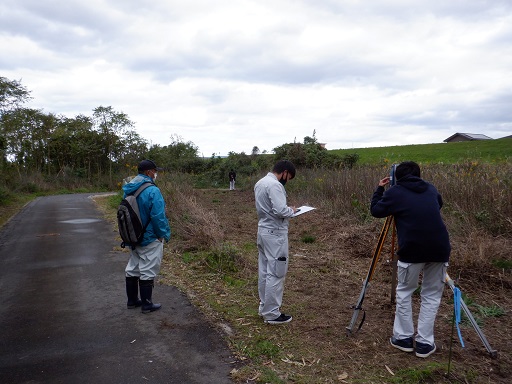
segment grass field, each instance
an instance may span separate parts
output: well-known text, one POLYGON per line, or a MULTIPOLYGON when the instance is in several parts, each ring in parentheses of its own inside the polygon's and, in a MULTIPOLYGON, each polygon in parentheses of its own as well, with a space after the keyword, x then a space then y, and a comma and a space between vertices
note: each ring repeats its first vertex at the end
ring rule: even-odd
POLYGON ((451 164, 475 161, 494 163, 506 162, 512 160, 512 138, 504 139, 449 143, 444 143, 398 146, 366 148, 344 149, 332 150, 332 152, 342 156, 348 154, 358 153, 359 157, 358 163, 363 165, 370 164, 397 163, 402 161, 411 160, 424 164, 437 163, 451 164))
MULTIPOLYGON (((511 254, 512 212, 512 139, 488 142, 482 142, 373 148, 360 151, 361 165, 334 170, 314 169, 299 169, 296 178, 286 186, 289 203, 296 205, 310 205, 318 208, 290 224, 290 264, 282 310, 295 316, 291 323, 282 327, 266 326, 258 315, 256 229, 257 225, 252 188, 260 174, 247 178, 235 191, 219 188, 194 189, 180 174, 163 174, 158 183, 167 201, 173 237, 166 250, 160 282, 180 287, 226 336, 226 340, 240 363, 231 373, 235 383, 271 384, 350 383, 509 383, 512 375, 509 310, 512 266, 511 254), (436 341, 439 351, 428 359, 420 359, 389 347, 389 337, 393 322, 394 306, 390 304, 391 270, 388 256, 381 260, 365 303, 368 317, 361 332, 350 338, 344 330, 352 315, 352 307, 359 294, 382 221, 371 217, 368 210, 369 199, 379 179, 389 173, 389 164, 411 159, 422 164, 422 175, 439 189, 444 199, 443 215, 449 229, 452 247, 450 273, 461 287, 490 343, 499 351, 499 359, 490 359, 469 324, 462 325, 466 348, 461 348, 453 337, 453 299, 449 290, 445 290, 436 325, 436 341), (454 149, 450 154, 437 154, 444 161, 435 161, 435 146, 441 150, 454 149)), ((388 242, 384 254, 389 256, 393 250, 388 242)), ((419 300, 415 297, 416 315, 419 300)))
MULTIPOLYGON (((512 167, 512 139, 338 150, 339 155, 358 153, 360 166, 336 171, 302 170, 287 187, 290 203, 308 203, 318 208, 292 223, 290 234, 290 254, 293 259, 285 287, 284 310, 294 315, 293 323, 279 327, 266 326, 258 316, 256 228, 257 224, 252 191, 254 175, 235 192, 222 189, 193 190, 187 182, 189 176, 164 174, 157 181, 166 199, 173 235, 171 242, 167 245, 159 283, 173 285, 182 290, 224 334, 238 363, 232 372, 233 382, 266 384, 357 383, 508 383, 512 381, 511 301, 512 167), (461 324, 466 347, 462 349, 453 335, 453 303, 451 293, 445 289, 436 327, 438 352, 426 360, 391 349, 388 339, 392 324, 393 306, 389 304, 390 270, 384 254, 365 302, 368 317, 361 332, 354 337, 347 337, 345 329, 352 315, 352 306, 358 296, 382 222, 368 216, 368 200, 378 180, 389 171, 389 164, 411 159, 421 164, 425 177, 439 188, 445 201, 443 210, 450 232, 453 248, 449 274, 458 280, 468 303, 491 344, 499 351, 499 359, 490 359, 471 326, 461 324)), ((115 227, 115 212, 119 195, 99 201, 115 227)), ((17 196, 16 204, 0 207, 0 219, 9 217, 26 202, 17 196)))
MULTIPOLYGON (((189 175, 163 173, 157 182, 166 198, 173 235, 171 242, 167 245, 159 283, 177 286, 199 307, 212 323, 225 333, 225 338, 238 362, 232 372, 233 382, 258 384, 363 383, 510 383, 512 376, 512 351, 510 337, 511 280, 512 138, 486 141, 335 150, 339 155, 359 153, 359 167, 335 170, 302 169, 287 187, 290 203, 309 203, 318 209, 292 223, 290 234, 290 254, 293 259, 285 289, 284 308, 294 316, 293 323, 280 327, 266 326, 258 315, 256 230, 257 226, 252 189, 256 175, 242 182, 236 192, 220 189, 193 190, 189 175), (471 326, 461 324, 467 348, 461 348, 453 334, 453 305, 451 293, 446 289, 438 317, 436 332, 439 351, 425 361, 392 349, 388 342, 394 308, 389 304, 390 272, 384 255, 365 302, 368 317, 360 334, 349 338, 344 330, 352 315, 351 308, 358 296, 382 222, 368 216, 368 200, 379 179, 389 171, 389 164, 411 159, 421 164, 426 180, 432 181, 442 193, 445 204, 443 210, 450 232, 453 249, 449 275, 457 279, 480 326, 499 355, 499 359, 490 359, 471 326)), ((26 201, 19 193, 10 205, 0 206, 0 224, 22 207, 26 201)), ((121 197, 115 196, 98 202, 115 227, 115 209, 121 197)))
MULTIPOLYGON (((381 167, 364 166, 323 175, 311 170, 289 184, 289 200, 300 205, 309 197, 317 209, 290 224, 290 268, 283 301, 283 312, 294 315, 294 321, 284 326, 266 326, 258 315, 256 230, 257 224, 252 187, 231 191, 224 189, 192 189, 165 174, 159 182, 168 206, 173 237, 167 246, 159 282, 179 287, 224 335, 239 363, 231 371, 234 382, 239 384, 394 383, 410 384, 425 383, 509 383, 512 376, 509 320, 511 272, 509 251, 511 247, 509 224, 503 223, 500 236, 493 236, 482 222, 488 211, 478 214, 479 220, 474 219, 463 201, 472 201, 474 192, 481 196, 482 188, 469 188, 465 172, 457 172, 446 179, 456 179, 454 185, 444 184, 443 188, 465 192, 458 201, 447 198, 447 212, 453 249, 449 275, 455 277, 480 324, 492 346, 499 351, 499 359, 490 359, 472 328, 466 324, 461 327, 467 347, 461 348, 452 332, 453 299, 450 290, 445 290, 436 326, 436 341, 438 352, 426 360, 392 349, 388 341, 392 327, 394 308, 390 303, 391 271, 389 264, 391 239, 387 242, 365 301, 367 316, 363 329, 356 335, 348 338, 345 329, 349 322, 367 270, 382 222, 367 216, 367 202, 372 190, 367 191, 365 199, 358 199, 355 191, 376 185, 381 167)), ((490 182, 485 194, 504 204, 501 210, 510 208, 510 190, 490 182)), ((474 181, 495 172, 495 164, 478 165, 472 172, 474 181)), ((432 166, 429 175, 441 182, 442 173, 456 166, 432 166)), ((491 212, 489 222, 500 222, 491 212)), ((416 312, 420 299, 414 298, 416 312)))

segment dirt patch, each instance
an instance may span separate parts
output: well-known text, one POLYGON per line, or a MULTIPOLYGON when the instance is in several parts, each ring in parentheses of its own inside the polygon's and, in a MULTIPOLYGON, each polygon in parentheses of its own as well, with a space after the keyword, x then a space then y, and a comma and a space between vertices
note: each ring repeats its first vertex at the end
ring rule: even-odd
MULTIPOLYGON (((240 321, 232 325, 236 336, 242 323, 247 336, 267 338, 280 347, 285 357, 269 359, 268 366, 286 382, 390 382, 398 371, 410 368, 419 370, 427 367, 438 376, 436 382, 508 383, 512 381, 512 352, 510 310, 512 305, 510 272, 495 270, 478 271, 449 268, 451 278, 459 278, 458 282, 471 310, 492 347, 498 351, 498 358, 492 360, 470 323, 460 325, 466 348, 461 347, 452 322, 453 305, 451 289, 446 288, 436 323, 436 343, 439 351, 427 359, 420 359, 392 348, 389 344, 395 308, 391 303, 391 239, 387 241, 363 306, 366 311, 366 320, 360 332, 356 336, 347 337, 346 330, 353 313, 352 307, 356 302, 369 267, 373 252, 383 221, 376 220, 364 225, 358 224, 346 217, 332 218, 331 213, 318 209, 294 219, 290 225, 290 267, 285 286, 283 311, 294 315, 294 319, 288 326, 268 328, 257 316, 257 252, 255 246, 257 223, 252 190, 200 190, 194 192, 198 201, 205 209, 215 211, 226 241, 245 251, 239 260, 241 277, 255 286, 249 288, 254 300, 247 308, 240 308, 240 321), (446 379, 447 362, 451 362, 451 377, 446 379), (501 316, 494 316, 500 311, 505 311, 501 316)), ((219 290, 219 297, 230 296, 229 291, 212 283, 210 289, 219 290)), ((452 238, 452 245, 455 250, 465 239, 452 238)), ((257 372, 252 381, 246 378, 244 382, 258 382, 261 373, 257 372)), ((419 303, 418 295, 414 301, 416 317, 419 303)), ((229 305, 227 300, 219 299, 219 305, 229 305)), ((197 287, 195 294, 200 294, 201 288, 197 287)), ((505 244, 512 245, 509 238, 505 244)))

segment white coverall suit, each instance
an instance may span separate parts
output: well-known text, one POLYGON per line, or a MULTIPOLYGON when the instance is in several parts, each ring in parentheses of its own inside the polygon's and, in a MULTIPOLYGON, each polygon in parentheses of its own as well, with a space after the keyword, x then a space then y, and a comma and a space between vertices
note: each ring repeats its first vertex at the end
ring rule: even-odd
POLYGON ((257 241, 259 257, 258 264, 258 291, 260 300, 259 313, 265 320, 274 320, 281 315, 280 308, 282 301, 285 277, 288 269, 288 230, 289 218, 293 216, 293 209, 287 206, 285 188, 270 171, 266 176, 259 180, 254 187, 256 208, 258 216, 258 230, 257 241))

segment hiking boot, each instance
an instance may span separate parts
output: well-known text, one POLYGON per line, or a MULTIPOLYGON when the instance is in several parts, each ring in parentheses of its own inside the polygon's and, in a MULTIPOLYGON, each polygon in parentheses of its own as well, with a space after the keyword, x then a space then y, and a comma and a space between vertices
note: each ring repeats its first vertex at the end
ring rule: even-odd
POLYGON ((265 320, 265 323, 276 325, 281 324, 287 323, 291 321, 292 320, 292 316, 283 314, 282 313, 279 317, 273 320, 265 320))
POLYGON ((416 356, 421 358, 425 358, 429 356, 435 352, 436 350, 436 344, 432 345, 425 343, 416 342, 416 356))
POLYGON ((413 352, 414 350, 413 345, 413 341, 412 337, 407 338, 403 339, 396 339, 395 337, 391 337, 390 340, 391 345, 396 348, 402 351, 407 352, 413 352))

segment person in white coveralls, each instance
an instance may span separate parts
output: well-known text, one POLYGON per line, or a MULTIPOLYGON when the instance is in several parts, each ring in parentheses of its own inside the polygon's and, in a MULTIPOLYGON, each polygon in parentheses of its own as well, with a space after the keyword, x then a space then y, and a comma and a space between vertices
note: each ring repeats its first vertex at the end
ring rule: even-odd
POLYGON ((285 279, 288 269, 289 258, 288 249, 288 230, 289 220, 297 210, 294 206, 287 206, 287 198, 285 187, 286 182, 293 179, 296 173, 295 167, 290 161, 282 160, 275 164, 273 170, 255 184, 254 188, 256 209, 258 216, 258 232, 257 236, 258 256, 258 290, 260 302, 259 313, 267 324, 283 324, 291 321, 293 316, 285 314, 280 311, 283 296, 285 279))

